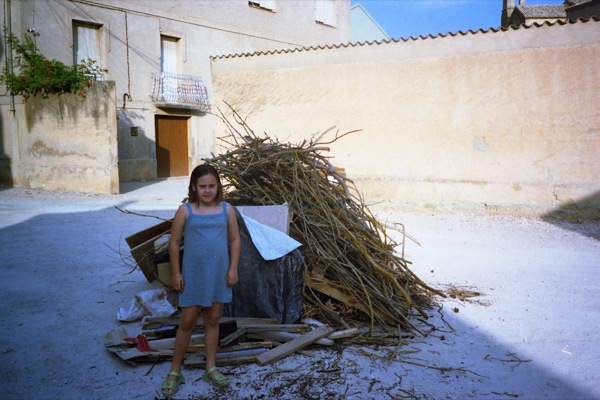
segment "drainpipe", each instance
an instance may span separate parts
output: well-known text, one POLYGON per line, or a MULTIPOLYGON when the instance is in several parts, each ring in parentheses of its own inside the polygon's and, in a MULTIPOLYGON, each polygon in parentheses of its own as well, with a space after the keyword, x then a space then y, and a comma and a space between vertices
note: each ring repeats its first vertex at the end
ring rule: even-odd
MULTIPOLYGON (((6 7, 5 14, 5 25, 7 30, 6 32, 8 38, 12 35, 12 24, 11 11, 12 9, 11 4, 11 0, 6 0, 5 3, 6 7)), ((13 75, 13 62, 12 47, 10 41, 7 40, 6 45, 6 51, 8 74, 13 75)), ((15 114, 15 96, 11 91, 10 96, 10 110, 15 114)))
MULTIPOLYGON (((19 169, 18 167, 20 158, 19 155, 19 138, 18 123, 16 115, 15 96, 11 91, 10 96, 10 110, 13 115, 10 121, 11 150, 9 155, 10 159, 11 181, 11 186, 18 186, 19 180, 19 169)), ((12 35, 12 7, 11 0, 5 0, 5 21, 6 33, 8 36, 12 35)), ((7 72, 12 75, 13 73, 13 60, 12 47, 9 41, 7 39, 5 50, 6 48, 7 72)), ((3 150, 8 153, 7 149, 3 150)))

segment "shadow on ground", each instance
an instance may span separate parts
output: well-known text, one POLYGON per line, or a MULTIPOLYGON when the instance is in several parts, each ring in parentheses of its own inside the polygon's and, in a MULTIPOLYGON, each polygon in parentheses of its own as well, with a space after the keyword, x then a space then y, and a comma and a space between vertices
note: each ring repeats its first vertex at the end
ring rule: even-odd
MULTIPOLYGON (((124 214, 111 207, 80 211, 36 214, 30 210, 0 208, 0 243, 2 263, 0 269, 0 321, 5 328, 0 353, 0 370, 3 399, 39 398, 67 398, 113 399, 150 398, 160 386, 169 366, 143 365, 131 367, 107 351, 101 342, 104 334, 123 325, 116 321, 116 309, 129 304, 135 293, 152 288, 139 271, 132 271, 123 257, 128 251, 123 238, 157 223, 154 219, 124 214)), ((309 395, 313 398, 353 399, 376 398, 384 394, 394 397, 413 393, 420 398, 460 398, 489 396, 493 398, 555 398, 588 399, 594 397, 545 367, 534 358, 530 361, 514 362, 527 358, 514 349, 496 341, 482 331, 461 321, 459 317, 451 313, 444 316, 454 328, 454 332, 440 330, 430 337, 411 342, 396 352, 385 348, 347 347, 340 351, 319 351, 314 358, 298 355, 290 356, 273 365, 261 367, 255 364, 225 368, 235 378, 229 395, 239 398, 256 398, 261 394, 291 399, 309 395), (269 375, 276 378, 266 380, 256 378, 269 375), (404 349, 415 349, 414 353, 404 353, 404 349)), ((182 387, 181 398, 208 398, 217 392, 200 381, 201 372, 190 371, 188 383, 182 387)), ((148 211, 147 213, 170 218, 172 211, 148 211)), ((124 324, 130 329, 136 329, 139 324, 124 324)))
POLYGON ((585 198, 581 199, 576 202, 569 203, 562 205, 556 210, 543 215, 541 219, 549 223, 557 225, 562 228, 574 231, 600 241, 600 232, 588 229, 585 225, 586 222, 600 220, 600 191, 585 198))

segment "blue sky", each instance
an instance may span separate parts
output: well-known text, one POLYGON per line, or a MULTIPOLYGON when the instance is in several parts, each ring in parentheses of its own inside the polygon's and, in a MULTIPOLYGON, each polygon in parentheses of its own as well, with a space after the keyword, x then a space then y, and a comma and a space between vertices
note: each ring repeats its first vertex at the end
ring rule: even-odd
MULTIPOLYGON (((495 28, 499 28, 503 1, 499 0, 351 0, 352 5, 359 3, 377 22, 392 39, 406 38, 413 36, 433 34, 473 30, 495 28)), ((526 0, 525 4, 563 4, 565 0, 526 0)))

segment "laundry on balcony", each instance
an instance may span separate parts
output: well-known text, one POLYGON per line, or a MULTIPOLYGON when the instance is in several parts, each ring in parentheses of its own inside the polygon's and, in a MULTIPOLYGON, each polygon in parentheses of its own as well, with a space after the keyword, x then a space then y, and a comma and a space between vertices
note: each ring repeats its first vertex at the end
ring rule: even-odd
POLYGON ((153 74, 153 85, 151 97, 154 103, 158 106, 177 108, 189 108, 196 109, 203 112, 211 112, 211 106, 208 99, 208 93, 200 77, 195 76, 163 72, 160 74, 153 74))

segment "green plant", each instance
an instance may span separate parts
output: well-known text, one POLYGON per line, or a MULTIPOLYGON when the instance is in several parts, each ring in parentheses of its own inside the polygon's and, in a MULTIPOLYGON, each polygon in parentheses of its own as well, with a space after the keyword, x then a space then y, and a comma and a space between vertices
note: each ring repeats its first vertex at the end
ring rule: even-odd
POLYGON ((7 64, 0 76, 0 83, 3 83, 12 94, 21 95, 25 98, 37 94, 47 97, 51 94, 58 94, 71 93, 85 96, 85 89, 91 86, 97 75, 109 71, 100 67, 95 60, 81 60, 81 64, 69 66, 55 59, 49 60, 39 52, 31 36, 27 35, 22 43, 13 34, 6 38, 15 53, 14 64, 19 73, 9 73, 7 64))

